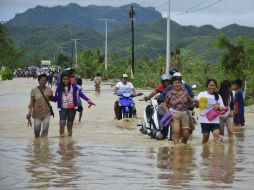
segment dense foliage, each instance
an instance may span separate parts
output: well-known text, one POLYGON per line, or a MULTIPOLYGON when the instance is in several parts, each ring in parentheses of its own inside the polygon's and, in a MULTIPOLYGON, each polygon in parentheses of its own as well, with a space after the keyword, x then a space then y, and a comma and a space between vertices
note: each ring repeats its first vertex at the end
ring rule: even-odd
MULTIPOLYGON (((78 74, 86 78, 91 78, 98 72, 102 74, 104 79, 109 78, 119 80, 122 74, 126 73, 130 75, 130 55, 131 33, 128 15, 129 5, 118 8, 93 6, 85 7, 81 7, 76 4, 70 4, 66 6, 48 7, 37 6, 36 8, 28 10, 24 13, 16 15, 15 18, 5 24, 10 36, 10 40, 5 29, 1 24, 0 33, 0 66, 7 66, 11 68, 27 65, 30 63, 38 63, 43 59, 52 59, 56 55, 57 59, 54 63, 64 68, 73 66, 74 60, 74 43, 70 39, 77 38, 81 39, 77 42, 78 56, 78 74), (117 21, 109 23, 108 40, 108 71, 106 72, 104 66, 105 59, 104 56, 104 23, 100 21, 95 21, 98 17, 97 12, 103 17, 109 12, 117 21), (28 54, 24 59, 24 55, 30 46, 28 54)), ((235 24, 219 29, 209 25, 199 27, 191 26, 182 26, 171 20, 171 46, 181 50, 181 70, 185 81, 191 85, 196 84, 199 90, 203 90, 206 79, 211 78, 216 78, 219 82, 225 79, 232 80, 241 77, 245 82, 249 95, 254 94, 254 78, 252 73, 254 72, 254 40, 254 28, 241 26, 235 24)), ((135 53, 136 57, 135 68, 136 73, 133 82, 136 87, 154 87, 160 83, 161 70, 165 65, 166 39, 166 19, 161 18, 161 14, 152 8, 146 8, 135 5, 135 9, 138 16, 135 25, 135 53)))
MULTIPOLYGON (((120 7, 102 6, 91 6, 83 7, 75 3, 70 3, 69 5, 63 6, 45 7, 47 6, 37 6, 34 8, 29 9, 23 13, 20 13, 15 16, 14 19, 12 19, 7 23, 13 26, 57 26, 68 25, 77 26, 88 27, 94 30, 104 30, 105 26, 104 22, 97 20, 103 18, 108 18, 116 20, 109 25, 113 27, 123 23, 129 22, 129 15, 130 5, 125 5, 120 7)), ((136 21, 139 23, 147 23, 155 21, 161 19, 162 17, 161 13, 150 7, 142 7, 137 4, 134 4, 137 15, 136 21)))
POLYGON ((9 39, 6 29, 0 24, 0 67, 7 67, 5 70, 0 73, 1 77, 2 80, 11 79, 12 77, 12 73, 11 69, 19 67, 24 65, 23 59, 25 54, 28 49, 28 47, 24 47, 20 49, 18 49, 14 46, 13 42, 9 39))
MULTIPOLYGON (((73 49, 73 45, 72 38, 79 38, 78 45, 78 52, 95 48, 102 50, 104 49, 104 32, 97 32, 89 28, 68 25, 60 26, 28 26, 24 27, 12 26, 7 26, 11 38, 14 42, 18 42, 20 47, 27 45, 31 45, 31 49, 26 60, 30 60, 35 56, 39 54, 43 51, 48 58, 52 60, 54 52, 59 53, 62 47, 63 52, 69 56, 71 56, 73 49)), ((172 21, 171 43, 172 47, 178 47, 191 50, 195 56, 204 56, 209 62, 213 62, 217 60, 221 52, 221 51, 213 46, 212 45, 216 39, 216 34, 223 33, 227 28, 218 30, 214 28, 214 30, 209 30, 209 28, 197 27, 192 28, 191 26, 188 27, 182 26, 172 21), (208 30, 205 33, 204 30, 208 30)), ((163 20, 145 25, 141 25, 137 24, 135 31, 136 57, 141 58, 148 57, 153 59, 159 56, 165 56, 166 48, 166 20, 163 20)), ((109 55, 116 54, 128 59, 129 53, 129 49, 131 41, 131 33, 129 25, 119 25, 119 27, 111 30, 108 33, 108 49, 109 55)), ((241 31, 245 31, 245 27, 234 25, 234 27, 229 26, 235 34, 230 38, 234 38, 243 33, 245 37, 254 38, 254 29, 251 28, 245 32, 240 32, 241 31)), ((228 31, 226 35, 231 34, 228 31)))
POLYGON ((9 80, 13 79, 13 73, 11 69, 7 68, 4 69, 4 70, 0 72, 1 78, 1 80, 9 80))
MULTIPOLYGON (((110 7, 103 7, 95 6, 81 7, 76 4, 70 4, 66 6, 46 7, 38 6, 23 13, 15 15, 15 18, 5 24, 10 33, 11 39, 21 47, 27 45, 31 45, 31 49, 26 60, 33 61, 33 57, 37 56, 43 51, 48 59, 52 59, 54 52, 59 53, 62 47, 62 52, 71 57, 73 50, 73 45, 72 38, 78 38, 78 51, 80 52, 91 49, 104 49, 104 35, 105 23, 96 19, 103 18, 110 12, 110 17, 116 20, 108 22, 108 51, 110 56, 117 54, 125 59, 129 59, 129 50, 131 42, 131 31, 130 22, 128 14, 130 5, 123 6, 118 8, 110 7)), ((198 27, 192 26, 182 26, 173 21, 171 23, 171 43, 172 47, 179 47, 185 49, 191 50, 194 56, 202 56, 209 62, 216 62, 221 52, 222 51, 212 45, 216 39, 216 34, 224 33, 232 39, 240 35, 250 38, 254 38, 254 28, 235 25, 230 25, 221 29, 217 29, 210 25, 198 27)), ((136 16, 135 23, 135 32, 136 58, 141 59, 147 57, 151 59, 155 59, 160 56, 165 56, 166 48, 166 20, 161 18, 161 14, 152 8, 135 5, 136 16)))
POLYGON ((239 78, 243 80, 244 82, 244 89, 247 95, 252 95, 253 97, 254 91, 254 75, 253 77, 254 69, 254 40, 247 39, 246 37, 240 36, 231 42, 229 38, 226 35, 222 34, 218 36, 217 46, 222 49, 224 50, 224 51, 220 58, 220 64, 221 62, 220 68, 222 69, 224 76, 226 76, 230 79, 234 79, 239 78))

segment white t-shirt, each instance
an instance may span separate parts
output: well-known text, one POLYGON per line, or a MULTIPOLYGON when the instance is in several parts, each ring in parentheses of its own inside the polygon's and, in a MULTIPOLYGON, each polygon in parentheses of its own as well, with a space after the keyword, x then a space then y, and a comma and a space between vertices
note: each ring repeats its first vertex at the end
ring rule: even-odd
POLYGON ((71 85, 70 90, 71 91, 68 91, 68 87, 65 87, 65 90, 62 94, 62 108, 68 108, 69 104, 72 103, 73 105, 73 89, 71 85))
POLYGON ((119 90, 119 93, 132 93, 132 89, 134 89, 134 87, 132 83, 131 82, 127 82, 126 84, 121 83, 123 82, 118 82, 116 85, 116 86, 119 90))
POLYGON ((224 107, 223 101, 220 95, 219 96, 219 100, 217 101, 215 100, 215 96, 213 95, 211 95, 206 91, 202 92, 200 92, 197 97, 197 100, 200 100, 201 97, 206 97, 208 99, 208 103, 205 109, 204 110, 200 110, 199 123, 214 123, 219 124, 220 122, 220 118, 219 116, 214 119, 215 120, 210 121, 207 119, 206 114, 206 113, 210 111, 211 108, 217 104, 224 107))

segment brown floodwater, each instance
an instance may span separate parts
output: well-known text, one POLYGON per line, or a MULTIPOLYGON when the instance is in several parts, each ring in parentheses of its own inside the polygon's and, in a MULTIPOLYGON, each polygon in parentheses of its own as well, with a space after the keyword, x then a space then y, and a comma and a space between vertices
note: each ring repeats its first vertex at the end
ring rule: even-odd
MULTIPOLYGON (((53 104, 56 117, 51 119, 48 138, 34 139, 33 134, 33 129, 28 127, 25 118, 31 88, 37 85, 37 81, 32 79, 15 79, 11 81, 0 81, 0 184, 0 190, 27 189, 103 189, 107 190, 118 189, 139 189, 143 190, 156 189, 254 189, 254 121, 253 108, 247 108, 247 126, 235 128, 236 143, 232 144, 225 142, 218 145, 210 143, 203 146, 201 142, 201 132, 198 126, 187 145, 173 146, 171 142, 154 140, 140 133, 136 127, 137 119, 129 121, 114 121, 113 103, 117 99, 113 94, 113 90, 109 84, 103 84, 101 96, 94 95, 92 81, 86 81, 84 87, 87 94, 98 106, 88 109, 86 103, 82 103, 85 108, 82 122, 75 121, 72 138, 60 138, 58 134, 58 126, 59 118, 55 104, 53 104)), ((142 118, 142 113, 147 103, 135 100, 139 118, 142 118)))

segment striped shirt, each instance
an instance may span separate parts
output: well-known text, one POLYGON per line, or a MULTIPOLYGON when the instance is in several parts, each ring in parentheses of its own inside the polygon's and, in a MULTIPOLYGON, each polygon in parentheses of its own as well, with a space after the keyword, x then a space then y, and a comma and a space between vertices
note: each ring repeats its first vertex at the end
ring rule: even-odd
POLYGON ((176 91, 172 90, 168 92, 165 98, 165 101, 169 108, 180 112, 183 112, 188 110, 188 104, 192 98, 190 96, 187 90, 185 89, 181 89, 183 90, 179 93, 176 93, 176 91))

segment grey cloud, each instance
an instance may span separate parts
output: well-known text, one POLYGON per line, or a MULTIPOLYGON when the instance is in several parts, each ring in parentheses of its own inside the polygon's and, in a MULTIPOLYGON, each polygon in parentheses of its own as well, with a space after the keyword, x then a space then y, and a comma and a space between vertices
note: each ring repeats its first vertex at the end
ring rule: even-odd
MULTIPOLYGON (((254 0, 223 0, 214 6, 208 8, 204 10, 187 14, 175 16, 178 13, 180 13, 190 9, 192 7, 203 1, 204 0, 171 0, 171 6, 172 18, 181 24, 201 25, 206 24, 211 24, 217 27, 225 26, 225 25, 233 23, 237 23, 243 25, 254 26, 254 22, 252 20, 254 17, 253 8, 254 10, 254 0), (218 15, 221 17, 218 19, 218 15)), ((106 0, 45 0, 41 1, 37 0, 0 0, 0 20, 8 20, 14 16, 18 12, 24 12, 26 9, 34 7, 39 4, 40 5, 46 6, 65 5, 71 2, 79 3, 82 6, 86 6, 90 4, 103 5, 117 6, 131 3, 135 2, 140 4, 144 6, 150 6, 154 7, 159 11, 163 13, 167 12, 167 4, 168 0, 106 0)), ((206 0, 203 4, 196 8, 201 8, 212 3, 217 0, 206 0)))
MULTIPOLYGON (((227 12, 238 14, 242 12, 249 11, 253 11, 254 7, 254 1, 252 0, 241 0, 243 1, 235 0, 221 0, 220 2, 215 5, 208 8, 200 12, 210 13, 227 12)), ((182 12, 187 10, 203 1, 201 0, 171 0, 171 10, 174 12, 182 12)), ((217 1, 218 0, 208 0, 196 8, 197 9, 204 7, 217 1)), ((167 10, 167 9, 166 5, 165 7, 160 7, 160 10, 163 11, 167 10)))
POLYGON ((226 26, 226 25, 235 24, 235 23, 240 25, 249 26, 254 26, 253 23, 249 22, 251 21, 245 18, 252 18, 254 17, 254 13, 252 12, 247 12, 245 13, 240 15, 232 14, 229 13, 221 15, 203 14, 191 14, 187 16, 178 16, 172 17, 173 20, 184 25, 195 25, 199 26, 207 24, 211 24, 216 27, 219 28, 226 26))

